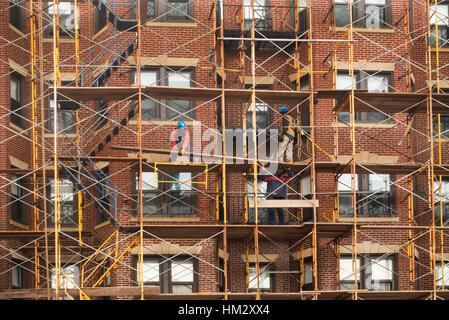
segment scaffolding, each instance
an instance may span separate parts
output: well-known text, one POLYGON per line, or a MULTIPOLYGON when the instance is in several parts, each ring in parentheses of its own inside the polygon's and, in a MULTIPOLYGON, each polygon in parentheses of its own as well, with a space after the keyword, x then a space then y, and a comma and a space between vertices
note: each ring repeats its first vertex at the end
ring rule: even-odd
POLYGON ((444 40, 438 31, 449 18, 438 10, 441 0, 386 1, 366 12, 365 1, 330 1, 329 11, 316 15, 315 1, 291 0, 269 5, 259 0, 183 2, 140 0, 125 1, 111 0, 10 1, 0 11, 21 12, 25 22, 21 30, 13 25, 8 26, 18 39, 0 36, 2 80, 26 78, 20 90, 30 94, 16 107, 14 95, 4 108, 1 143, 7 151, 26 144, 31 151, 26 162, 18 150, 4 155, 0 171, 3 219, 0 234, 0 261, 9 267, 0 270, 0 299, 95 299, 103 297, 151 299, 365 299, 446 299, 447 227, 444 220, 445 180, 449 170, 444 158, 445 132, 442 122, 449 103, 445 90, 444 40), (276 175, 268 169, 274 164, 294 170, 295 183, 285 182, 288 198, 284 202, 288 225, 267 226, 264 214, 280 204, 268 198, 259 177, 276 175), (280 106, 289 105, 297 136, 293 162, 287 163, 266 157, 269 130, 279 126, 280 106), (168 138, 178 119, 186 122, 195 136, 183 162, 170 161, 168 138), (383 290, 369 287, 365 274, 372 275, 373 264, 382 268, 395 280, 383 290), (367 82, 388 71, 395 76, 383 89, 372 89, 367 82), (215 154, 204 155, 198 143, 206 133, 215 141, 215 154), (242 128, 242 155, 235 150, 227 131, 242 128), (266 279, 275 274, 277 283, 289 284, 290 290, 266 291, 266 279), (394 214, 376 220, 362 216, 370 208, 394 214), (374 114, 382 120, 366 125, 358 123, 360 114, 374 114), (162 215, 176 206, 188 214, 174 220, 162 215), (158 280, 178 276, 179 292, 158 280), (24 289, 17 278, 18 269, 32 276, 24 289), (396 41, 386 44, 369 33, 391 34, 396 41), (5 218, 13 212, 32 212, 31 218, 5 218), (347 23, 336 22, 337 12, 347 12, 347 23), (374 31, 363 25, 378 14, 374 31), (350 255, 351 270, 345 270, 343 254, 350 255), (413 20, 413 12, 425 13, 426 21, 413 20), (173 37, 181 26, 189 30, 184 37, 173 37), (341 88, 341 74, 348 76, 349 87, 341 88), (362 44, 372 49, 361 62, 362 44), (335 272, 334 283, 320 282, 335 272), (385 184, 379 189, 369 189, 379 180, 385 184), (395 199, 386 203, 382 195, 389 193, 395 199), (397 257, 396 263, 383 264, 391 256, 397 257), (185 285, 180 279, 188 273, 191 278, 185 285), (260 123, 259 114, 272 114, 260 123), (16 62, 10 51, 19 49, 16 62), (404 14, 391 20, 392 12, 404 14), (333 262, 320 265, 321 259, 333 262))

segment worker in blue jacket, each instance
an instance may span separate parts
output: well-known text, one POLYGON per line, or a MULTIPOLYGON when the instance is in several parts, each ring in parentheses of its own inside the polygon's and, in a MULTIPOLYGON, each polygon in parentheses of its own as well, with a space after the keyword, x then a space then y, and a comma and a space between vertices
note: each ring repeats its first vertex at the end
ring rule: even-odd
MULTIPOLYGON (((294 173, 290 168, 280 167, 274 176, 263 176, 265 182, 267 182, 267 196, 266 200, 281 200, 286 198, 287 192, 287 183, 293 180, 294 173)), ((284 212, 283 208, 268 208, 268 224, 273 225, 275 224, 275 211, 277 211, 279 223, 281 225, 285 224, 284 212)))

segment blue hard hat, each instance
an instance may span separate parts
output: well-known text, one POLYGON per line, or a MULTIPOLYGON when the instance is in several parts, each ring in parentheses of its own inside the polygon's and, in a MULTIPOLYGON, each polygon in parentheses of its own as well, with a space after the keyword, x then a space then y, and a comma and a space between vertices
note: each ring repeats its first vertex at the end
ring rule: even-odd
POLYGON ((187 127, 186 123, 184 121, 180 121, 177 123, 177 127, 181 129, 187 127))
POLYGON ((288 108, 284 106, 280 108, 279 112, 281 113, 288 112, 288 108))

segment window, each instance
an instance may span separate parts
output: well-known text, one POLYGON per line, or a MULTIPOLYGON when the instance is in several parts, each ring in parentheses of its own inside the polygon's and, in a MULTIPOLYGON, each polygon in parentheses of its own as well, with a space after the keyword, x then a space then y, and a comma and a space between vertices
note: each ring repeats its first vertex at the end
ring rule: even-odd
MULTIPOLYGON (((68 104, 67 101, 72 105, 76 104, 76 102, 70 101, 58 100, 59 106, 60 106, 57 111, 58 121, 58 133, 71 134, 76 133, 76 114, 75 110, 63 110, 60 108, 62 103, 68 104)), ((56 132, 55 128, 54 117, 54 112, 55 104, 53 98, 53 93, 51 88, 47 87, 47 91, 48 95, 46 99, 46 102, 48 106, 46 109, 46 113, 47 117, 46 124, 47 132, 52 133, 56 132)), ((73 86, 75 83, 72 81, 64 81, 60 83, 63 86, 73 86)), ((47 86, 51 86, 54 83, 51 81, 47 82, 47 86)))
MULTIPOLYGON (((265 103, 260 102, 256 102, 255 106, 256 108, 256 125, 257 129, 266 129, 271 123, 271 116, 272 114, 270 110, 271 106, 265 103)), ((250 104, 247 111, 246 116, 246 125, 247 129, 252 129, 252 116, 253 106, 254 105, 250 104)), ((267 90, 271 90, 272 88, 271 86, 261 85, 256 85, 256 89, 267 90)), ((252 89, 252 85, 247 85, 245 89, 252 89)))
MULTIPOLYGON (((75 192, 73 182, 67 179, 61 178, 60 181, 60 198, 59 196, 60 203, 60 223, 62 227, 78 227, 78 218, 77 213, 78 207, 77 196, 77 192, 75 192)), ((55 200, 56 196, 55 189, 56 185, 54 179, 51 179, 48 188, 51 196, 51 200, 48 206, 49 210, 48 211, 50 218, 50 224, 54 226, 55 220, 55 200)))
MULTIPOLYGON (((155 172, 142 172, 142 179, 143 205, 143 217, 164 216, 197 216, 193 207, 196 199, 195 195, 188 192, 192 190, 191 180, 192 182, 192 174, 188 172, 159 173, 156 179, 155 172)), ((138 173, 135 177, 134 191, 136 202, 138 199, 138 173)), ((137 203, 136 210, 136 214, 139 207, 137 203)))
POLYGON ((157 0, 150 0, 148 1, 147 14, 147 19, 149 20, 154 19, 156 15, 155 12, 155 1, 157 0))
POLYGON ((299 263, 299 282, 301 285, 301 281, 303 281, 302 288, 303 291, 313 290, 314 286, 313 277, 313 262, 311 257, 309 257, 304 259, 303 268, 303 275, 301 275, 301 268, 299 263))
MULTIPOLYGON (((274 274, 271 273, 272 269, 271 267, 264 269, 267 264, 259 264, 259 292, 274 292, 274 274)), ((255 264, 249 264, 249 281, 248 292, 257 292, 257 277, 256 268, 255 264)))
MULTIPOLYGON (((190 101, 184 100, 171 100, 166 103, 169 105, 169 109, 167 111, 167 115, 169 119, 177 118, 175 120, 185 119, 189 115, 189 111, 191 108, 190 101)), ((182 71, 178 72, 168 71, 168 87, 191 87, 191 80, 192 73, 188 71, 182 71)))
MULTIPOLYGON (((373 255, 360 255, 357 259, 357 281, 358 289, 365 289, 375 291, 389 291, 396 290, 395 277, 395 256, 391 256, 383 258, 373 255)), ((351 256, 341 256, 339 264, 340 270, 340 290, 355 290, 355 276, 353 272, 353 261, 351 256)))
POLYGON ((48 117, 47 118, 47 129, 52 133, 58 132, 59 134, 63 133, 65 134, 76 133, 76 115, 75 111, 67 110, 61 110, 59 107, 57 111, 58 122, 58 126, 57 130, 56 130, 54 120, 53 122, 54 116, 54 111, 55 105, 54 100, 49 100, 49 107, 47 110, 48 117))
MULTIPOLYGON (((305 198, 303 199, 307 199, 311 200, 312 199, 311 186, 311 182, 310 175, 306 175, 299 180, 299 182, 301 189, 301 196, 305 198)), ((302 221, 313 221, 313 208, 300 208, 299 210, 302 221)))
MULTIPOLYGON (((177 21, 182 22, 187 21, 191 21, 194 14, 194 0, 168 0, 164 1, 148 0, 147 16, 147 20, 155 20, 159 22, 168 21, 176 22, 177 21)), ((135 19, 136 15, 136 9, 134 6, 130 11, 130 19, 135 19)))
POLYGON ((12 180, 11 187, 11 218, 14 221, 24 224, 26 224, 26 217, 25 204, 26 200, 24 197, 25 193, 24 190, 24 178, 16 175, 12 175, 11 180, 12 180))
MULTIPOLYGON (((264 129, 268 127, 270 118, 269 105, 268 105, 264 103, 257 103, 255 104, 256 110, 256 128, 259 129, 264 129)), ((251 104, 248 109, 246 115, 246 122, 247 129, 252 129, 253 127, 252 119, 253 111, 253 105, 251 104)))
POLYGON ((22 5, 24 5, 24 0, 9 0, 9 4, 10 24, 12 25, 18 29, 23 31, 23 20, 24 22, 22 5))
POLYGON ((434 182, 434 197, 435 205, 434 203, 435 217, 435 221, 437 225, 440 225, 440 220, 441 214, 443 217, 443 225, 446 225, 449 220, 449 177, 442 177, 442 182, 440 188, 440 182, 438 177, 434 182), (441 208, 440 205, 440 200, 441 202, 441 208))
POLYGON ((104 126, 108 124, 108 117, 107 119, 108 113, 108 106, 107 102, 103 101, 97 101, 96 104, 97 120, 97 124, 95 128, 95 129, 99 129, 104 127, 104 126))
MULTIPOLYGON (((355 179, 357 216, 376 217, 391 216, 395 215, 394 206, 395 202, 394 189, 394 185, 390 185, 394 180, 393 176, 382 174, 378 175, 372 174, 356 174, 355 179)), ((339 211, 340 217, 353 217, 351 182, 351 174, 342 174, 338 179, 339 205, 339 211)))
MULTIPOLYGON (((79 267, 76 265, 66 265, 61 267, 60 271, 59 280, 59 288, 66 289, 75 289, 79 288, 80 284, 80 276, 79 267)), ((51 288, 56 288, 57 286, 58 278, 56 274, 56 268, 53 267, 51 270, 51 288)), ((62 297, 61 300, 69 300, 69 297, 62 297)), ((75 299, 80 298, 75 296, 75 299)))
POLYGON ((197 263, 197 259, 190 256, 177 256, 173 258, 167 257, 160 257, 146 256, 143 260, 143 280, 145 285, 155 285, 160 286, 161 293, 170 293, 181 294, 197 292, 197 275, 198 271, 197 263))
POLYGON ((432 33, 429 39, 429 43, 432 47, 436 47, 436 24, 438 27, 438 47, 449 47, 448 39, 449 19, 448 17, 449 13, 447 1, 439 1, 437 5, 437 9, 435 11, 435 5, 431 5, 430 10, 430 21, 432 33))
POLYGON ((102 5, 95 7, 94 23, 95 29, 95 33, 99 32, 100 31, 106 26, 107 22, 107 11, 106 6, 102 5))
POLYGON ((438 140, 439 135, 439 131, 442 138, 444 137, 449 138, 449 115, 440 114, 440 128, 438 128, 438 119, 437 114, 433 114, 433 124, 434 138, 438 140))
POLYGON ((168 9, 167 7, 168 14, 168 18, 171 20, 189 20, 189 1, 187 0, 168 0, 168 9))
POLYGON ((220 257, 219 260, 219 283, 218 288, 219 292, 224 292, 225 290, 225 283, 226 281, 224 269, 224 259, 220 257))
POLYGON ((12 273, 12 288, 15 289, 22 289, 26 287, 25 283, 26 279, 25 274, 25 269, 23 265, 24 262, 19 260, 13 259, 12 262, 13 262, 12 273))
POLYGON ((11 119, 12 123, 21 127, 24 125, 25 121, 24 122, 25 110, 23 107, 24 97, 23 90, 24 92, 24 81, 23 77, 16 73, 12 73, 10 76, 10 97, 11 119))
MULTIPOLYGON (((149 120, 154 119, 175 121, 182 120, 186 120, 193 117, 193 111, 189 111, 193 108, 194 103, 187 100, 167 100, 163 99, 159 100, 149 98, 142 100, 142 120, 149 120)), ((173 71, 162 68, 157 69, 148 69, 141 72, 141 86, 153 86, 188 87, 192 87, 193 83, 193 70, 173 71)), ((136 83, 136 76, 135 74, 133 83, 136 83)))
MULTIPOLYGON (((389 92, 392 80, 392 73, 368 73, 361 71, 363 72, 354 72, 354 76, 353 80, 354 84, 354 89, 365 89, 369 92, 389 92)), ((393 119, 380 112, 355 112, 355 121, 359 123, 389 123, 393 122, 393 119)), ((337 76, 336 89, 347 90, 351 90, 351 76, 347 73, 338 73, 337 76)), ((350 112, 340 112, 338 116, 338 121, 349 122, 350 120, 350 112)))
MULTIPOLYGON (((111 285, 111 273, 109 273, 101 284, 102 287, 110 287, 111 285)), ((110 266, 108 261, 106 264, 101 267, 101 274, 104 275, 108 270, 110 266)))
POLYGON ((449 265, 447 261, 445 261, 443 266, 442 267, 441 262, 437 262, 435 275, 436 277, 436 281, 437 289, 443 288, 443 284, 445 289, 449 288, 449 265), (444 284, 443 281, 443 271, 444 273, 444 284))
MULTIPOLYGON (((269 9, 267 5, 265 0, 254 0, 254 19, 255 29, 260 30, 270 30, 271 28, 270 21, 267 9, 269 9)), ((245 29, 250 30, 252 24, 253 12, 251 5, 251 0, 244 0, 244 9, 245 29)))
MULTIPOLYGON (((60 37, 73 37, 75 29, 75 21, 74 4, 66 2, 60 2, 58 7, 59 23, 59 33, 60 37)), ((49 37, 53 36, 53 15, 55 11, 55 7, 52 2, 46 2, 46 11, 44 15, 45 22, 48 23, 45 32, 45 36, 49 37)))
POLYGON ((335 22, 337 27, 344 27, 350 24, 350 13, 348 7, 348 1, 352 5, 353 19, 353 24, 355 27, 372 29, 387 28, 391 28, 391 5, 390 0, 361 0, 355 1, 349 0, 335 0, 335 22))
MULTIPOLYGON (((257 193, 258 200, 265 200, 266 198, 267 186, 267 182, 264 182, 262 177, 258 177, 257 188, 258 195, 257 193)), ((252 175, 247 177, 247 200, 254 200, 254 179, 252 175)), ((268 224, 268 208, 258 208, 258 224, 268 224)), ((248 223, 255 223, 255 212, 254 208, 248 208, 248 223)))
POLYGON ((103 29, 107 24, 107 18, 108 18, 106 6, 101 4, 97 6, 95 6, 94 13, 94 32, 97 33, 103 29))
POLYGON ((103 172, 98 179, 103 181, 97 181, 97 185, 98 199, 95 201, 97 209, 97 225, 103 222, 108 221, 108 217, 110 208, 111 200, 111 192, 110 188, 106 185, 107 183, 103 178, 108 175, 108 169, 106 168, 101 171, 103 172))
POLYGON ((350 22, 350 11, 349 13, 347 2, 348 4, 348 0, 335 0, 335 22, 337 27, 343 27, 349 24, 350 22))

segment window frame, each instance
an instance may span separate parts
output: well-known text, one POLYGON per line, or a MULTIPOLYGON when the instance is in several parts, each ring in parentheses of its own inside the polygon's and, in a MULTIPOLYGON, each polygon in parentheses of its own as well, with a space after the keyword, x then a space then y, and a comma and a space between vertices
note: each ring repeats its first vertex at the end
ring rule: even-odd
MULTIPOLYGON (((151 21, 155 20, 158 22, 194 22, 194 11, 195 7, 194 4, 194 0, 173 0, 161 1, 149 0, 149 3, 147 11, 147 21, 151 21), (185 5, 187 8, 187 15, 172 15, 173 12, 178 12, 173 8, 169 6, 169 2, 179 2, 188 3, 185 5), (150 2, 154 3, 153 4, 153 14, 151 14, 150 7, 151 9, 150 2)), ((134 6, 129 14, 130 19, 136 19, 136 10, 134 6)))
MULTIPOLYGON (((256 129, 261 129, 265 130, 272 123, 273 119, 272 105, 266 103, 256 102, 256 129), (267 110, 263 111, 264 125, 260 126, 257 124, 258 120, 258 105, 263 105, 265 106, 267 110)), ((245 119, 246 121, 247 129, 252 129, 252 119, 249 118, 252 117, 252 104, 250 104, 246 113, 245 119)), ((258 90, 272 90, 272 85, 257 85, 256 83, 255 89, 258 90)), ((253 86, 250 84, 248 84, 244 86, 246 90, 252 89, 253 86)))
MULTIPOLYGON (((304 283, 302 284, 302 291, 310 291, 314 290, 313 269, 313 261, 312 257, 308 257, 304 258, 304 283), (306 273, 307 275, 309 271, 311 274, 311 282, 306 282, 306 273)), ((301 275, 302 277, 301 268, 301 262, 299 261, 297 262, 298 276, 298 290, 300 290, 301 288, 301 275)))
MULTIPOLYGON (((103 182, 98 184, 98 188, 105 194, 102 198, 101 196, 102 196, 98 190, 97 190, 99 197, 97 201, 95 201, 95 205, 97 209, 96 222, 97 225, 102 223, 105 222, 109 221, 108 217, 109 211, 111 207, 111 194, 108 187, 104 186, 104 180, 103 182)), ((100 170, 103 174, 107 176, 108 174, 108 168, 107 168, 100 170)))
POLYGON ((109 109, 108 111, 109 106, 107 101, 97 100, 95 103, 95 108, 97 113, 96 116, 98 123, 95 127, 95 130, 98 130, 106 126, 109 122, 109 120, 107 116, 109 109))
MULTIPOLYGON (((57 116, 58 114, 58 125, 59 129, 58 134, 64 133, 65 134, 72 134, 76 133, 76 112, 73 110, 64 110, 58 109, 57 116), (62 118, 61 119, 61 115, 64 116, 64 114, 70 114, 73 121, 69 123, 62 118), (64 124, 64 128, 61 128, 61 124, 64 124)), ((54 121, 53 119, 54 111, 52 104, 55 105, 53 102, 53 95, 49 93, 44 99, 46 106, 45 110, 46 118, 45 124, 47 134, 55 134, 54 121)), ((62 81, 61 84, 63 86, 73 86, 75 82, 71 81, 62 81)), ((50 84, 46 84, 46 92, 50 90, 50 84)), ((62 98, 57 101, 64 101, 62 98)))
MULTIPOLYGON (((261 31, 265 31, 272 30, 272 21, 269 6, 269 0, 254 0, 254 13, 255 29, 261 31)), ((250 5, 250 0, 244 0, 244 8, 243 6, 244 14, 244 24, 245 30, 250 30, 252 22, 252 11, 250 5)))
MULTIPOLYGON (((194 217, 198 217, 197 211, 193 208, 197 202, 197 195, 195 194, 182 195, 181 200, 176 200, 170 195, 171 185, 173 183, 163 182, 158 182, 158 184, 155 188, 155 190, 142 190, 144 197, 145 194, 154 195, 149 201, 155 201, 157 208, 154 213, 143 213, 144 217, 162 217, 175 218, 194 217), (184 213, 180 214, 172 212, 172 205, 177 202, 185 202, 191 205, 184 205, 190 213, 184 213)), ((132 185, 133 191, 134 205, 133 207, 137 217, 137 214, 139 206, 138 191, 138 172, 134 172, 132 185)), ((157 181, 169 181, 174 179, 162 173, 162 177, 158 176, 157 181)), ((183 172, 186 173, 190 173, 192 178, 192 172, 183 172)), ((143 172, 146 173, 155 173, 153 172, 143 172)))
MULTIPOLYGON (((438 44, 439 48, 445 48, 449 47, 449 1, 442 1, 438 3, 437 11, 442 7, 446 7, 446 15, 440 20, 446 20, 446 23, 438 23, 438 28, 439 34, 441 30, 441 33, 445 32, 445 37, 438 35, 438 44)), ((436 47, 436 39, 435 35, 436 31, 434 28, 435 25, 434 20, 433 16, 430 22, 430 26, 431 30, 433 30, 431 35, 429 38, 429 45, 432 45, 432 47, 436 47)), ((434 11, 434 9, 434 5, 430 8, 432 16, 434 11)), ((438 18, 438 12, 437 14, 435 18, 438 18)))
MULTIPOLYGON (((356 5, 352 4, 355 2, 353 0, 349 0, 353 6, 352 10, 353 16, 353 23, 354 27, 365 29, 392 29, 392 17, 391 0, 385 0, 385 5, 381 7, 384 12, 384 21, 380 17, 379 24, 379 28, 370 28, 366 26, 367 21, 370 16, 366 14, 367 9, 366 0, 358 0, 356 5)), ((335 7, 333 17, 336 27, 346 27, 351 22, 347 20, 346 24, 337 24, 337 7, 347 7, 348 0, 335 0, 335 7), (341 1, 343 2, 336 2, 341 1)), ((349 10, 345 9, 345 14, 347 14, 350 20, 349 14, 349 10)))
POLYGON ((26 182, 24 177, 20 175, 12 174, 11 179, 12 183, 11 184, 11 220, 25 225, 27 223, 26 218, 26 207, 24 202, 26 197, 25 198, 24 186, 23 186, 26 182), (13 187, 15 184, 18 191, 18 195, 14 194, 13 187))
POLYGON ((24 263, 25 262, 14 258, 12 260, 13 265, 11 269, 11 288, 14 289, 22 289, 26 288, 26 269, 23 265, 24 263), (14 278, 15 280, 14 273, 17 272, 18 274, 17 278, 20 282, 18 286, 14 284, 14 278))
MULTIPOLYGON (((394 72, 378 71, 368 71, 368 72, 361 70, 354 70, 354 89, 360 89, 367 90, 370 92, 377 92, 375 91, 369 91, 368 88, 368 81, 374 77, 379 76, 386 76, 388 81, 387 86, 387 92, 391 92, 391 88, 393 87, 394 83, 394 72)), ((374 120, 370 120, 374 115, 378 114, 383 117, 383 113, 374 111, 370 112, 355 112, 355 122, 359 124, 375 124, 379 123, 386 124, 394 124, 394 118, 390 117, 391 118, 379 119, 378 121, 374 120)), ((338 115, 338 122, 346 122, 349 112, 340 112, 338 115)), ((346 70, 347 71, 339 71, 337 74, 337 83, 339 76, 347 76, 350 72, 346 70)), ((391 113, 386 113, 390 114, 391 117, 391 113)))
POLYGON ((103 5, 98 5, 100 6, 95 6, 94 17, 94 32, 95 34, 101 31, 107 25, 108 21, 108 12, 105 6, 103 5))
MULTIPOLYGON (((58 13, 59 17, 59 37, 63 38, 67 38, 71 39, 74 38, 75 32, 75 24, 73 24, 73 28, 69 29, 65 26, 66 27, 60 27, 65 23, 60 20, 66 19, 70 19, 73 15, 73 19, 75 16, 75 10, 74 3, 66 2, 60 2, 59 6, 66 4, 70 4, 70 13, 61 15, 62 14, 58 13)), ((50 13, 50 8, 53 8, 53 2, 48 1, 43 5, 45 5, 44 12, 44 18, 48 19, 44 23, 45 27, 44 34, 44 38, 49 38, 53 37, 53 13, 50 13)))
MULTIPOLYGON (((248 274, 247 273, 248 279, 248 292, 251 293, 257 292, 257 275, 255 269, 255 263, 249 263, 248 274), (251 269, 254 268, 254 276, 255 276, 252 281, 251 274, 251 269), (253 282, 254 287, 250 287, 253 282)), ((269 288, 263 288, 259 287, 259 292, 264 293, 274 293, 276 292, 275 285, 275 274, 271 272, 275 271, 275 265, 273 264, 265 270, 262 274, 267 273, 268 273, 269 280, 270 286, 269 288)), ((265 266, 269 264, 267 263, 259 263, 259 273, 265 266)), ((260 284, 261 275, 260 273, 259 276, 259 286, 260 284)))
MULTIPOLYGON (((60 199, 61 213, 61 228, 78 228, 78 192, 76 188, 75 184, 69 177, 65 176, 59 177, 60 183, 64 181, 70 181, 73 187, 72 196, 72 200, 70 201, 60 199), (62 211, 64 204, 68 207, 71 206, 71 215, 67 218, 71 222, 63 222, 63 215, 62 211)), ((48 211, 47 209, 48 222, 49 226, 54 226, 55 221, 54 212, 54 203, 53 199, 49 199, 47 205, 48 211)), ((52 195, 52 183, 56 180, 52 176, 48 181, 46 188, 47 188, 47 194, 52 195)))
MULTIPOLYGON (((78 287, 80 286, 81 276, 79 264, 69 263, 62 266, 61 265, 60 278, 61 282, 60 285, 60 289, 77 289, 71 282, 67 280, 67 288, 65 288, 65 283, 66 279, 62 272, 67 272, 65 271, 69 268, 75 267, 77 271, 76 274, 78 276, 71 279, 78 287)), ((50 277, 49 282, 50 288, 53 288, 54 286, 53 282, 57 283, 56 282, 55 272, 55 268, 54 267, 50 269, 50 277)), ((71 298, 63 296, 65 297, 60 298, 63 300, 68 300, 71 298)), ((78 297, 74 297, 75 301, 79 299, 79 295, 78 297)))
POLYGON ((10 122, 20 127, 21 128, 25 128, 25 119, 24 119, 26 111, 24 107, 25 99, 25 78, 18 73, 13 71, 10 75, 10 107, 11 113, 10 118, 10 122), (16 81, 17 95, 18 100, 12 97, 12 82, 16 81))
MULTIPOLYGON (((387 260, 391 260, 392 266, 392 270, 390 270, 392 278, 391 280, 381 280, 380 283, 391 283, 391 290, 376 290, 372 288, 373 280, 368 286, 367 283, 368 281, 366 269, 368 264, 375 265, 375 263, 369 262, 377 259, 384 254, 359 254, 357 258, 359 262, 357 270, 359 276, 357 280, 358 284, 358 289, 366 289, 370 291, 394 291, 398 290, 398 286, 397 265, 398 263, 397 254, 392 254, 379 261, 389 259, 387 260)), ((342 254, 339 261, 337 261, 340 271, 340 277, 338 281, 339 290, 354 290, 352 289, 343 289, 340 287, 346 283, 353 285, 354 283, 354 279, 346 280, 341 280, 341 260, 344 259, 352 262, 352 255, 342 254)), ((349 271, 353 277, 352 269, 349 271)))
MULTIPOLYGON (((247 177, 246 188, 245 192, 247 193, 247 198, 246 196, 247 201, 248 215, 248 224, 255 224, 254 208, 250 208, 248 204, 249 200, 254 200, 254 188, 253 184, 254 178, 252 174, 247 177), (250 185, 252 189, 252 192, 249 191, 250 185)), ((257 181, 258 186, 257 187, 258 192, 257 195, 259 200, 265 200, 266 198, 267 182, 264 181, 263 177, 258 176, 257 181), (260 186, 263 185, 263 187, 260 186)), ((258 224, 268 224, 268 208, 258 208, 258 224)))
POLYGON ((23 9, 21 5, 21 3, 25 3, 25 0, 9 0, 9 23, 16 28, 21 31, 25 30, 24 29, 24 20, 23 9))
MULTIPOLYGON (((192 285, 192 293, 196 293, 199 289, 198 272, 198 260, 195 256, 185 255, 165 255, 161 256, 157 255, 143 255, 143 262, 150 260, 155 260, 159 264, 159 268, 158 272, 159 276, 159 281, 145 281, 144 284, 149 286, 152 285, 160 287, 160 293, 173 293, 173 286, 177 284, 178 285, 192 285), (193 278, 192 282, 173 282, 173 276, 172 271, 173 261, 188 262, 192 262, 192 278, 193 278)), ((138 278, 138 273, 137 269, 139 261, 138 262, 138 257, 135 255, 133 256, 135 268, 134 276, 137 281, 138 278)))
MULTIPOLYGON (((449 177, 447 176, 443 176, 442 179, 442 188, 443 186, 442 195, 442 199, 441 199, 443 210, 443 225, 447 225, 449 221, 449 177), (444 189, 448 190, 447 194, 446 192, 445 194, 444 189)), ((439 225, 440 222, 439 220, 440 218, 440 211, 439 207, 440 202, 439 179, 435 179, 434 182, 433 191, 434 189, 434 211, 435 219, 439 225)))
MULTIPOLYGON (((150 101, 155 103, 155 117, 151 116, 147 119, 142 119, 145 121, 157 120, 162 121, 168 121, 191 120, 188 118, 195 118, 195 102, 187 100, 153 99, 150 98, 146 99, 142 99, 142 106, 144 107, 144 101, 150 101), (189 111, 186 116, 179 116, 172 118, 169 114, 171 110, 167 106, 171 107, 170 103, 174 101, 188 101, 189 105, 189 111)), ((147 67, 142 70, 142 72, 156 72, 156 82, 153 86, 164 86, 169 87, 169 73, 189 73, 190 77, 190 88, 195 87, 195 68, 170 68, 170 69, 163 67, 147 67)), ((136 73, 134 70, 131 74, 131 84, 136 86, 136 73)), ((138 103, 136 101, 135 105, 138 103)))
MULTIPOLYGON (((436 268, 435 273, 437 290, 439 288, 443 288, 442 284, 443 284, 442 274, 441 274, 439 279, 438 277, 438 273, 441 273, 441 261, 438 261, 436 264, 436 268)), ((445 261, 443 262, 444 278, 445 278, 444 285, 444 289, 448 289, 449 287, 449 261, 445 261)))
MULTIPOLYGON (((449 115, 444 114, 440 114, 440 124, 441 137, 444 138, 449 138, 449 115)), ((435 117, 439 114, 433 114, 434 121, 433 122, 434 139, 438 139, 438 119, 435 117)))
MULTIPOLYGON (((360 217, 370 218, 391 217, 396 217, 396 190, 394 182, 396 179, 395 175, 387 175, 388 177, 387 183, 389 188, 389 193, 385 192, 389 200, 389 205, 382 206, 386 213, 378 214, 373 214, 370 206, 372 202, 376 203, 373 195, 378 194, 384 194, 384 192, 375 192, 369 189, 370 176, 378 176, 373 174, 356 174, 357 183, 357 189, 356 193, 357 201, 357 216, 360 217), (364 198, 363 202, 360 201, 364 198)), ((340 179, 343 175, 343 174, 338 177, 337 182, 339 209, 339 213, 340 217, 347 218, 353 217, 353 211, 352 206, 345 214, 341 210, 342 195, 350 198, 352 202, 352 191, 340 190, 340 179)), ((346 186, 350 188, 352 186, 346 186)))

